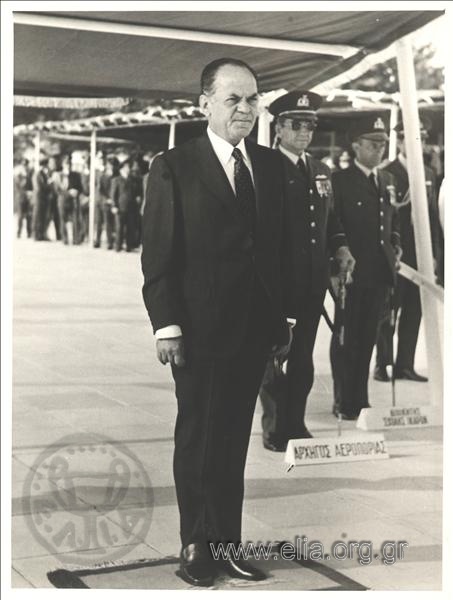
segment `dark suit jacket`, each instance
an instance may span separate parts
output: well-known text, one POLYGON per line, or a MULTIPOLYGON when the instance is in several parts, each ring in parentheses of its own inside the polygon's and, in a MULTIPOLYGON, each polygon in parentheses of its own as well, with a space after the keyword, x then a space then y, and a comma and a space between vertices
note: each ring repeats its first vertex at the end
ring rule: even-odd
POLYGON ((368 287, 384 285, 394 285, 396 274, 394 245, 400 245, 398 218, 397 211, 391 203, 391 194, 395 187, 395 181, 391 174, 382 170, 378 172, 378 190, 376 190, 366 176, 354 163, 348 169, 333 173, 332 178, 335 202, 338 214, 344 228, 350 250, 356 261, 353 279, 356 284, 368 287))
POLYGON ((47 174, 41 169, 34 172, 32 180, 33 192, 33 204, 37 205, 40 203, 44 203, 48 202, 51 191, 51 188, 47 174))
MULTIPOLYGON (((400 226, 401 242, 403 253, 402 260, 407 264, 417 269, 416 254, 414 232, 411 213, 411 204, 409 203, 398 209, 400 226)), ((428 167, 425 167, 425 176, 432 244, 433 254, 436 259, 438 255, 439 237, 439 223, 436 198, 436 180, 434 172, 428 167)), ((397 158, 384 168, 395 177, 398 199, 401 203, 409 187, 409 182, 407 170, 397 158)))
POLYGON ((120 175, 118 175, 111 180, 111 187, 110 191, 114 206, 118 208, 120 212, 126 212, 129 210, 134 209, 138 206, 136 198, 141 195, 141 181, 138 185, 136 178, 130 174, 127 179, 120 175))
POLYGON ((329 284, 329 260, 340 246, 347 245, 346 238, 342 226, 334 209, 333 194, 331 180, 331 172, 328 166, 307 154, 307 164, 308 178, 287 157, 283 156, 285 171, 285 195, 287 195, 290 238, 292 243, 292 262, 294 270, 293 276, 295 284, 295 299, 299 307, 308 293, 324 293, 329 284))
POLYGON ((287 339, 287 327, 284 319, 282 299, 282 264, 288 265, 281 249, 284 241, 283 196, 283 170, 281 158, 273 151, 247 141, 247 148, 253 167, 257 214, 255 243, 251 237, 238 210, 237 199, 206 134, 158 156, 153 162, 148 180, 143 221, 143 239, 142 268, 144 275, 143 296, 154 330, 173 324, 181 325, 185 341, 193 350, 216 355, 232 355, 241 342, 246 327, 255 278, 259 279, 269 298, 272 307, 274 343, 285 343, 287 339))

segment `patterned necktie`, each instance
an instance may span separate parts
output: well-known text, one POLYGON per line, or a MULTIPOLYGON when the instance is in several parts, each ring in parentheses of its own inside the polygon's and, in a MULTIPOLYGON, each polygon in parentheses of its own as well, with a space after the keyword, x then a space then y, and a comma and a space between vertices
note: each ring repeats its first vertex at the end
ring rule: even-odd
POLYGON ((245 218, 249 231, 253 233, 254 232, 256 216, 255 197, 254 188, 250 172, 244 161, 242 153, 239 148, 234 148, 232 155, 235 161, 234 170, 234 176, 236 195, 240 211, 245 218))

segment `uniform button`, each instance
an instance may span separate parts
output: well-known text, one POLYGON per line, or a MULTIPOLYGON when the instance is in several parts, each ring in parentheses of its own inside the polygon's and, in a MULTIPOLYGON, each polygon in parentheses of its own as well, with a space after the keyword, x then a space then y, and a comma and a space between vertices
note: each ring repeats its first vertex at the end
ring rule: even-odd
POLYGON ((384 212, 382 210, 380 213, 380 216, 384 216, 384 212))
POLYGON ((382 231, 384 230, 384 226, 382 224, 380 227, 381 232, 382 231))
POLYGON ((312 194, 313 196, 313 189, 311 189, 309 191, 311 196, 312 194))
POLYGON ((380 242, 381 245, 384 245, 384 240, 381 239, 380 242))
POLYGON ((316 210, 315 209, 314 205, 310 205, 310 210, 312 211, 316 210))
POLYGON ((315 222, 311 222, 311 226, 313 229, 316 225, 316 223, 315 222))
POLYGON ((316 244, 316 240, 313 238, 312 237, 311 242, 312 244, 316 244))
POLYGON ((380 201, 381 205, 384 201, 384 200, 381 196, 380 201))

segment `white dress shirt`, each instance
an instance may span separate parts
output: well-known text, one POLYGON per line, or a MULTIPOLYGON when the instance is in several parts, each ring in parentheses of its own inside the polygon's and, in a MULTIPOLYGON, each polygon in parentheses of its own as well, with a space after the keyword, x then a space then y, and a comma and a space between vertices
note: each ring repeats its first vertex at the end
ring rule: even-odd
MULTIPOLYGON (((231 156, 235 147, 218 135, 208 126, 207 134, 217 157, 223 168, 230 184, 235 193, 234 169, 235 159, 231 156)), ((156 331, 155 335, 156 339, 164 339, 180 337, 183 334, 179 325, 170 325, 156 331)), ((246 150, 244 138, 236 146, 242 153, 244 161, 250 172, 254 182, 252 164, 246 150)))

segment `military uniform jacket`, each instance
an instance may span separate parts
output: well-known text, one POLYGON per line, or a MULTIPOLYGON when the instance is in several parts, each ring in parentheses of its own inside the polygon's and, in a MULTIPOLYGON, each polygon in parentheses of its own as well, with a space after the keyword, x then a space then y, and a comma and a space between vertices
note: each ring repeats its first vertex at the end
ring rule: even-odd
MULTIPOLYGON (((417 267, 414 231, 412 217, 411 203, 410 202, 398 208, 401 240, 401 244, 403 251, 402 261, 416 269, 417 267)), ((438 249, 438 217, 436 205, 436 185, 435 174, 429 167, 425 167, 425 173, 426 189, 428 204, 431 234, 432 241, 433 255, 437 257, 438 249)), ((409 189, 409 183, 408 174, 406 169, 398 158, 386 166, 385 170, 392 174, 396 181, 396 190, 398 202, 401 203, 409 189)))
POLYGON ((383 285, 394 285, 396 276, 394 246, 400 244, 398 217, 397 211, 391 202, 395 196, 395 180, 391 174, 383 170, 378 171, 377 189, 357 166, 353 164, 348 169, 333 173, 332 180, 336 209, 344 228, 350 250, 356 261, 353 279, 356 284, 366 287, 373 287, 383 285))
POLYGON ((285 192, 288 204, 289 229, 291 238, 293 275, 296 289, 295 298, 298 305, 308 293, 324 293, 329 284, 329 260, 340 246, 347 245, 346 237, 334 206, 331 172, 328 166, 307 154, 307 176, 286 156, 283 156, 285 171, 285 192))

